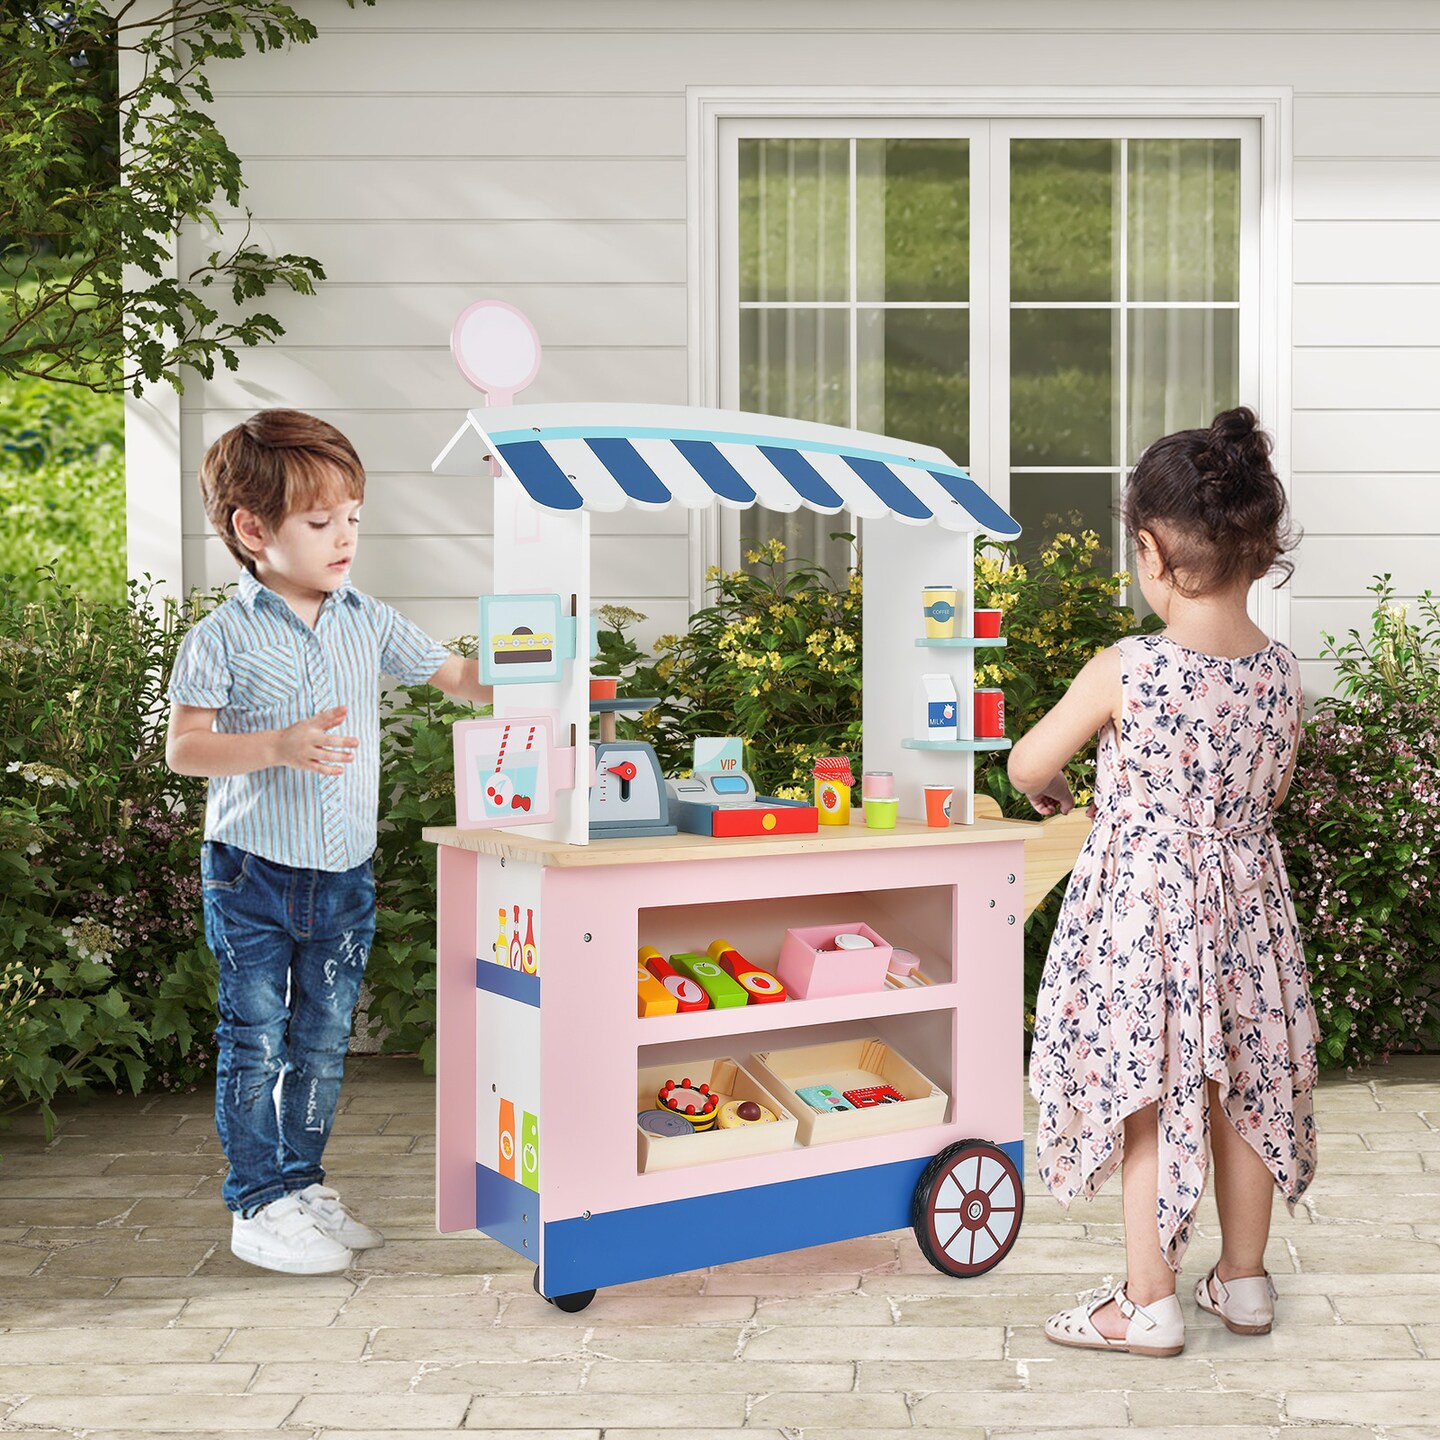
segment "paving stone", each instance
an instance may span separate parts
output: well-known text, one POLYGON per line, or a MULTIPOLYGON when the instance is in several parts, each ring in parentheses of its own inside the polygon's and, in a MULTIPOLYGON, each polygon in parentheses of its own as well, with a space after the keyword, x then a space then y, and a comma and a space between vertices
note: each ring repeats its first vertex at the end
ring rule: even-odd
POLYGON ((457 1326, 492 1326, 498 1317, 500 1303, 498 1297, 479 1294, 457 1296, 409 1295, 362 1292, 344 1304, 334 1323, 338 1326, 367 1328, 413 1324, 419 1327, 433 1327, 448 1323, 457 1326))
POLYGON ((236 1275, 223 1277, 201 1274, 180 1277, 160 1276, 126 1276, 113 1284, 116 1298, 136 1297, 197 1299, 211 1297, 231 1300, 248 1297, 260 1303, 256 1313, 262 1313, 265 1303, 280 1298, 316 1299, 334 1297, 341 1300, 354 1296, 359 1284, 345 1275, 297 1276, 281 1275, 246 1265, 236 1275))
POLYGON ((368 1347, 368 1332, 360 1329, 280 1327, 257 1326, 252 1324, 234 1331, 218 1356, 222 1360, 240 1362, 267 1362, 274 1361, 328 1363, 360 1360, 368 1347))
MULTIPOLYGON (((1067 1396, 1064 1405, 1057 1404, 1054 1392, 955 1391, 934 1393, 916 1399, 912 1408, 914 1426, 936 1428, 953 1424, 988 1427, 1025 1426, 1037 1430, 1062 1429, 1071 1435, 1077 1426, 1127 1426, 1126 1398, 1118 1392, 1076 1391, 1067 1396)), ((1124 1357, 1118 1357, 1133 1361, 1144 1357, 1124 1357)))
MULTIPOLYGON (((582 1386, 591 1384, 597 1365, 584 1356, 568 1360, 547 1361, 443 1363, 416 1362, 417 1377, 413 1387, 415 1393, 438 1393, 459 1392, 474 1396, 578 1393, 582 1386)), ((663 1366, 669 1375, 672 1388, 675 1376, 674 1366, 663 1366)))
POLYGON ((408 1392, 418 1369, 418 1362, 367 1360, 355 1363, 333 1362, 268 1362, 260 1367, 250 1388, 251 1393, 274 1392, 307 1394, 342 1394, 352 1396, 408 1392))
POLYGON ((843 1427, 850 1434, 882 1428, 902 1428, 908 1426, 910 1418, 905 1396, 895 1393, 791 1393, 765 1393, 751 1404, 746 1414, 747 1426, 750 1422, 808 1430, 813 1426, 843 1427))
MULTIPOLYGON (((684 1386, 704 1393, 737 1392, 750 1394, 848 1392, 855 1389, 855 1367, 851 1362, 759 1361, 747 1357, 726 1362, 703 1362, 684 1367, 684 1386)), ((677 1370, 673 1362, 603 1361, 590 1367, 584 1381, 586 1392, 645 1393, 666 1395, 676 1390, 677 1370)), ((792 1423, 769 1417, 773 1423, 792 1423)))
POLYGON ((1338 1391, 1344 1390, 1388 1392, 1401 1390, 1434 1388, 1440 1383, 1440 1371, 1434 1362, 1418 1358, 1406 1360, 1368 1359, 1361 1352, 1342 1359, 1289 1359, 1282 1365, 1258 1365, 1241 1357, 1229 1358, 1214 1357, 1211 1362, 1218 1386, 1224 1390, 1252 1390, 1276 1395, 1314 1390, 1338 1391))
POLYGON ((1337 1233, 1335 1228, 1326 1229, 1318 1226, 1292 1240, 1301 1270, 1313 1272, 1393 1274, 1440 1273, 1440 1244, 1405 1239, 1404 1233, 1379 1236, 1337 1233))
POLYGON ((453 1431, 460 1429, 471 1402, 469 1396, 461 1394, 402 1394, 353 1393, 306 1395, 288 1416, 287 1427, 315 1426, 327 1430, 338 1427, 368 1426, 374 1428, 393 1427, 453 1431))
POLYGON ((1163 1391, 1129 1389, 1126 1396, 1130 1427, 1147 1433, 1157 1426, 1174 1423, 1183 1416, 1184 1424, 1225 1432, 1219 1427, 1279 1423, 1282 1417, 1281 1401, 1276 1397, 1252 1392, 1209 1393, 1192 1391, 1185 1394, 1183 1405, 1178 1405, 1174 1396, 1163 1391))
POLYGON ((15 1364, 110 1363, 125 1364, 142 1355, 152 1364, 212 1360, 229 1335, 229 1329, 143 1329, 122 1324, 112 1328, 11 1330, 0 1333, 0 1367, 15 1364))
POLYGON ((762 1330, 747 1341, 744 1348, 745 1359, 784 1360, 799 1354, 839 1355, 860 1360, 892 1357, 899 1360, 920 1359, 1003 1359, 1003 1334, 995 1328, 895 1326, 883 1327, 875 1326, 810 1328, 797 1325, 762 1330))
POLYGON ((1393 1425, 1426 1425, 1434 1427, 1436 1414, 1435 1394, 1414 1390, 1386 1392, 1373 1391, 1339 1392, 1315 1390, 1288 1394, 1285 1405, 1286 1417, 1293 1421, 1320 1420, 1381 1423, 1387 1429, 1393 1425))
POLYGON ((209 1362, 205 1363, 95 1363, 6 1363, 3 1384, 7 1389, 30 1395, 215 1394, 239 1394, 247 1389, 258 1368, 253 1364, 209 1362))
MULTIPOLYGON (((538 1329, 497 1327, 465 1333, 448 1330, 418 1329, 406 1327, 381 1327, 373 1333, 369 1354, 376 1359, 396 1359, 435 1362, 472 1362, 542 1360, 584 1353, 587 1343, 584 1329, 562 1330, 558 1333, 538 1329)), ((728 1338, 714 1332, 714 1342, 704 1333, 695 1348, 697 1358, 729 1358, 734 1348, 733 1340, 724 1354, 716 1353, 728 1338)))
POLYGON ((116 1301, 102 1298, 55 1296, 48 1293, 48 1288, 37 1287, 37 1293, 24 1300, 6 1298, 0 1301, 0 1327, 31 1329, 50 1327, 59 1328, 116 1327, 127 1326, 138 1329, 163 1328, 176 1318, 184 1301, 169 1299, 116 1301))
MULTIPOLYGON (((432 1430, 390 1429, 327 1429, 323 1433, 323 1440, 434 1440, 436 1432, 432 1430)), ((592 1427, 551 1429, 545 1432, 544 1440, 602 1440, 602 1431, 592 1427)), ((537 1440, 537 1432, 533 1428, 515 1429, 501 1429, 484 1426, 479 1428, 491 1440, 537 1440)), ((769 1437, 762 1435, 760 1440, 782 1440, 779 1436, 769 1437)), ((612 1437, 629 1433, 610 1431, 612 1437)), ((675 1440, 674 1432, 670 1432, 666 1440, 675 1440)), ((273 1435, 268 1440, 277 1440, 273 1435)))
POLYGON ((337 1297, 291 1298, 277 1292, 269 1301, 250 1295, 228 1296, 218 1295, 201 1297, 188 1301, 175 1323, 177 1328, 242 1327, 261 1319, 270 1326, 303 1328, 327 1326, 336 1320, 340 1311, 341 1300, 337 1297))
MULTIPOLYGON (((473 1406, 465 1421, 467 1431, 505 1426, 532 1426, 549 1436, 562 1427, 596 1425, 608 1436, 614 1435, 616 1427, 652 1427, 657 1417, 654 1395, 599 1392, 574 1396, 489 1397, 473 1406)), ((666 1400, 664 1418, 672 1440, 679 1434, 689 1440, 700 1427, 740 1429, 746 1418, 746 1397, 735 1394, 693 1394, 682 1388, 666 1400)))
MULTIPOLYGON (((195 1415, 196 1403, 191 1395, 133 1394, 129 1395, 98 1395, 38 1396, 24 1402, 6 1421, 13 1427, 40 1425, 70 1426, 91 1431, 104 1428, 146 1432, 147 1437, 156 1430, 185 1429, 195 1415)), ((208 1428, 218 1431, 279 1426, 296 1407, 299 1396, 230 1394, 206 1396, 203 1419, 208 1428)))
POLYGON ((804 1275, 791 1273, 764 1278, 751 1274, 733 1274, 726 1267, 709 1274, 698 1277, 706 1295, 745 1295, 758 1298, 761 1294, 771 1299, 859 1293, 862 1285, 860 1273, 804 1275))
POLYGON ((756 1323, 762 1325, 793 1325, 811 1327, 833 1324, 837 1326, 870 1325, 893 1326, 896 1322, 893 1303, 888 1297, 857 1294, 834 1296, 772 1299, 764 1296, 758 1298, 753 1312, 756 1323))
POLYGON ((38 1270, 50 1253, 45 1249, 13 1243, 0 1244, 0 1275, 15 1276, 28 1276, 38 1270))

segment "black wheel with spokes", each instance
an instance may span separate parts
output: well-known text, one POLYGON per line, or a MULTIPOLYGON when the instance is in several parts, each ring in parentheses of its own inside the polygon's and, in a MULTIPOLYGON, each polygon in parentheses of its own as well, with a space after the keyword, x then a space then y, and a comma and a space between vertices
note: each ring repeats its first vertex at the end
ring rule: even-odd
POLYGON ((1006 1151, 986 1140, 968 1139, 946 1148, 929 1163, 917 1184, 910 1216, 920 1250, 933 1266, 945 1273, 962 1277, 980 1275, 997 1265, 1011 1249, 1020 1229, 1024 1200, 1022 1178, 1006 1151))

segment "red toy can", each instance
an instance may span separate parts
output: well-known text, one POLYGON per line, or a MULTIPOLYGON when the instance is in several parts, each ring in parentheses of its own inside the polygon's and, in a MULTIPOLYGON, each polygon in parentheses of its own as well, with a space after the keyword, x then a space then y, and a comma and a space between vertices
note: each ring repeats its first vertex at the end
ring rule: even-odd
POLYGON ((1005 729, 1003 692, 998 689, 978 689, 974 695, 974 734, 977 739, 1004 738, 1005 729))

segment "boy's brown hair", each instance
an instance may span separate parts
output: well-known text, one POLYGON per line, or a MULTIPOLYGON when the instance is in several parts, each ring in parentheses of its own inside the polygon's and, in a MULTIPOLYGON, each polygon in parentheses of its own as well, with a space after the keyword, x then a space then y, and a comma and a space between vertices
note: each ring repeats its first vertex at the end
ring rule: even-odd
POLYGON ((364 500, 365 472, 354 447, 337 428, 310 415, 290 409, 262 410, 228 431, 209 447, 200 465, 199 482, 207 517, 241 566, 254 572, 255 560, 235 536, 233 518, 237 508, 253 512, 272 532, 290 515, 316 507, 334 493, 338 484, 348 499, 364 500))

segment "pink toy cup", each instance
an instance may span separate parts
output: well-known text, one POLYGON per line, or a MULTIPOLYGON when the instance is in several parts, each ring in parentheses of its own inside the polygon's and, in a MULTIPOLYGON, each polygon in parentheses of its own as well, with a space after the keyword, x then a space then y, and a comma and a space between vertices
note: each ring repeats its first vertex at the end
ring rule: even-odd
POLYGON ((934 828, 944 828, 950 826, 954 786, 945 785, 926 785, 924 789, 927 826, 934 828))
POLYGON ((862 800, 894 798, 896 793, 894 775, 892 771, 865 771, 862 777, 862 800))
POLYGON ((973 611, 973 633, 976 638, 998 638, 1001 633, 1002 611, 997 608, 980 608, 973 611))

